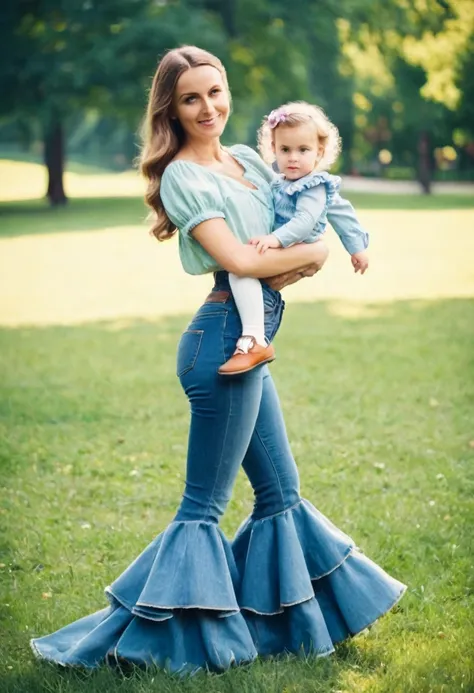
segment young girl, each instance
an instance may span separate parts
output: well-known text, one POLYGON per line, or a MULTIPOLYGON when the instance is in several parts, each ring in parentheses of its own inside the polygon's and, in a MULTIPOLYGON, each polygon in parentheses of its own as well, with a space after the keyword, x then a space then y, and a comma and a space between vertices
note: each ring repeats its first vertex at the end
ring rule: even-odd
MULTIPOLYGON (((318 241, 326 230, 328 209, 339 197, 340 178, 326 172, 335 161, 340 151, 340 140, 338 131, 319 107, 303 102, 288 103, 271 112, 264 122, 259 132, 259 149, 267 164, 276 161, 280 174, 273 183, 272 187, 275 209, 275 229, 272 234, 252 238, 250 242, 261 254, 269 248, 285 248, 296 243, 312 243, 318 241)), ((273 345, 266 346, 262 289, 260 280, 228 274, 233 294, 242 321, 242 337, 238 340, 236 352, 218 371, 224 375, 234 375, 248 371, 260 364, 272 361, 275 356, 273 345)), ((368 245, 368 235, 353 216, 353 223, 348 227, 339 224, 335 228, 346 250, 350 253, 352 265, 355 271, 364 274, 368 266, 368 258, 365 251, 368 245)))

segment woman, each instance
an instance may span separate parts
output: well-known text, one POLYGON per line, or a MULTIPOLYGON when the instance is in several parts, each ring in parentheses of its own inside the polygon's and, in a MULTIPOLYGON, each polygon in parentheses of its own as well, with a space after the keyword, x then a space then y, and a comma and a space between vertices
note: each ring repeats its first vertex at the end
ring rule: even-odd
MULTIPOLYGON (((169 52, 158 66, 150 94, 142 169, 149 181, 147 200, 156 213, 154 233, 162 241, 179 229, 180 256, 185 270, 193 274, 216 271, 214 288, 185 331, 178 347, 177 371, 191 408, 186 484, 182 501, 174 520, 106 591, 111 606, 31 643, 38 656, 67 665, 96 666, 105 659, 163 666, 174 673, 205 668, 220 670, 265 655, 289 651, 325 655, 334 651, 334 643, 365 628, 397 602, 406 588, 361 554, 347 537, 299 495, 298 472, 290 450, 276 392, 267 365, 230 379, 218 375, 218 368, 231 356, 241 329, 238 314, 229 289, 227 273, 267 279, 280 287, 320 269, 328 253, 322 242, 260 253, 245 242, 252 236, 272 231, 273 207, 269 183, 273 175, 251 148, 240 146, 224 149, 219 140, 229 115, 230 99, 224 68, 216 57, 191 46, 169 52), (255 493, 254 510, 230 544, 217 525, 225 509, 240 465, 245 469, 255 493)), ((278 292, 263 282, 267 338, 271 340, 279 326, 284 305, 278 292)), ((348 204, 343 202, 329 214, 332 224, 355 223, 348 204)))

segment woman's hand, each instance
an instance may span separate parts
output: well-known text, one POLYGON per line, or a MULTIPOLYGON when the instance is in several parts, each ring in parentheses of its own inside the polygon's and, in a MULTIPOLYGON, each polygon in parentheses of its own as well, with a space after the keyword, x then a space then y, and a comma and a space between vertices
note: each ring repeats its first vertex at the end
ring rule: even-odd
POLYGON ((300 271, 294 271, 283 273, 267 279, 265 281, 271 288, 277 291, 281 291, 285 287, 295 283, 306 277, 314 275, 320 268, 316 265, 312 265, 300 271))
POLYGON ((320 261, 307 266, 301 269, 283 273, 269 278, 264 281, 273 289, 277 291, 281 291, 284 288, 299 281, 304 278, 314 276, 314 274, 320 270, 327 258, 329 252, 325 243, 321 241, 317 241, 321 257, 320 261))

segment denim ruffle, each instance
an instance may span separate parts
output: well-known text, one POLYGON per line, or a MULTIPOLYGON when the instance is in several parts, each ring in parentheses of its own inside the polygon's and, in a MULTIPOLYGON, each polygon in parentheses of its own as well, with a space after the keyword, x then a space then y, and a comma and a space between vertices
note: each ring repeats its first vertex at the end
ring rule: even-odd
POLYGON ((291 181, 284 180, 282 186, 286 194, 291 195, 302 192, 322 184, 325 185, 327 197, 326 207, 328 207, 332 204, 335 194, 339 191, 341 183, 341 178, 324 171, 313 172, 297 180, 291 181))
POLYGON ((334 644, 364 629, 388 610, 400 599, 406 588, 361 553, 351 540, 305 499, 277 515, 260 519, 248 519, 238 532, 232 546, 215 524, 202 521, 176 521, 171 523, 106 590, 110 605, 51 634, 31 641, 32 648, 39 657, 64 665, 95 667, 105 661, 120 663, 124 661, 138 665, 156 665, 173 673, 191 673, 200 669, 221 671, 233 665, 252 661, 258 655, 266 656, 286 652, 326 655, 334 651, 334 644))
POLYGON ((50 635, 30 641, 37 656, 62 664, 95 667, 106 659, 119 662, 123 660, 140 665, 156 665, 173 673, 194 671, 200 668, 222 670, 232 665, 252 661, 257 655, 249 630, 236 599, 237 574, 231 546, 217 526, 208 522, 172 522, 165 531, 156 538, 106 591, 110 603, 109 607, 79 620, 50 635))
POLYGON ((172 522, 138 557, 112 585, 106 588, 106 592, 134 614, 155 621, 160 621, 172 618, 174 609, 208 609, 223 615, 240 611, 235 592, 238 584, 238 577, 231 547, 220 528, 213 523, 201 521, 172 522))
POLYGON ((258 520, 247 520, 237 534, 233 544, 233 549, 241 579, 239 602, 246 616, 259 655, 275 654, 283 651, 328 654, 334 650, 334 644, 361 631, 389 610, 403 596, 406 586, 394 579, 359 551, 349 537, 339 530, 305 499, 292 508, 271 517, 258 520))

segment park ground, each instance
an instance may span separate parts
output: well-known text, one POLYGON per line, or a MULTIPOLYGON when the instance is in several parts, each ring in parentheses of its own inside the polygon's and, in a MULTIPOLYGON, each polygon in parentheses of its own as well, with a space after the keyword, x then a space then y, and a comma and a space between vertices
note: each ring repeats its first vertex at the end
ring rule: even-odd
MULTIPOLYGON (((131 174, 110 175, 81 169, 69 172, 70 205, 52 211, 38 198, 43 181, 39 166, 0 161, 2 201, 0 205, 0 527, 0 691, 7 693, 158 692, 257 693, 472 693, 474 689, 474 628, 473 624, 474 446, 474 201, 470 195, 422 195, 349 194, 371 236, 371 269, 364 277, 354 275, 334 233, 327 232, 331 255, 321 275, 287 289, 285 318, 276 342, 278 359, 271 367, 282 401, 291 443, 301 474, 303 494, 353 538, 364 551, 409 588, 395 610, 362 635, 339 646, 335 655, 321 660, 284 657, 219 674, 180 680, 159 671, 119 673, 105 669, 90 673, 60 669, 34 660, 28 638, 46 633, 106 605, 102 591, 173 517, 183 485, 188 408, 174 373, 176 343, 191 314, 210 288, 209 277, 186 277, 179 268, 176 241, 158 245, 147 233, 139 181, 131 174)), ((221 527, 230 537, 252 506, 251 490, 242 474, 221 527)))

